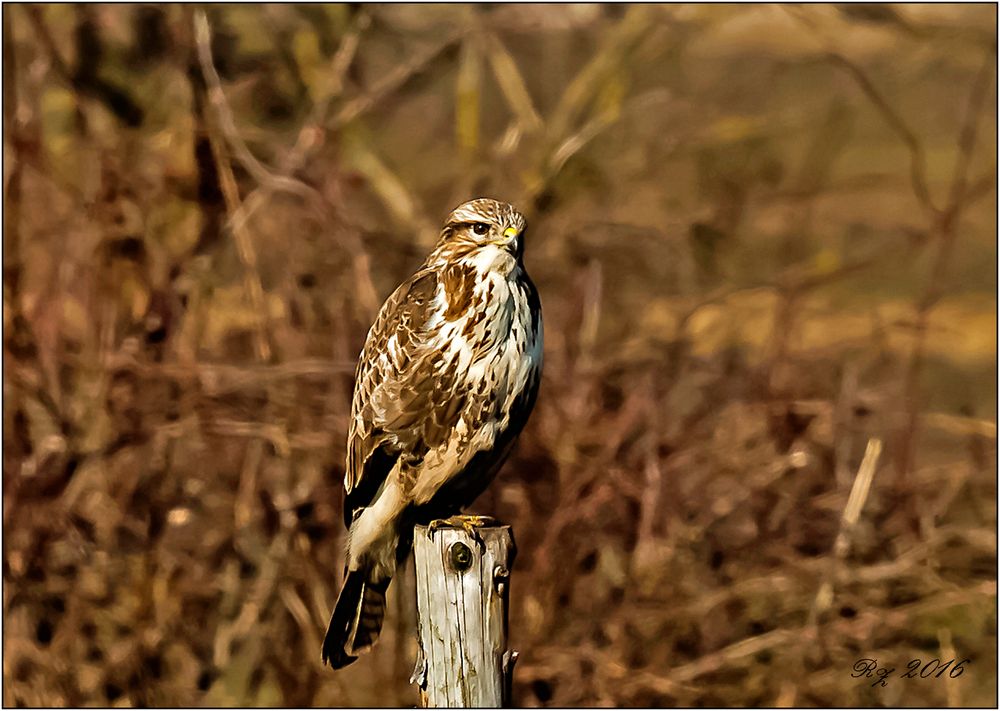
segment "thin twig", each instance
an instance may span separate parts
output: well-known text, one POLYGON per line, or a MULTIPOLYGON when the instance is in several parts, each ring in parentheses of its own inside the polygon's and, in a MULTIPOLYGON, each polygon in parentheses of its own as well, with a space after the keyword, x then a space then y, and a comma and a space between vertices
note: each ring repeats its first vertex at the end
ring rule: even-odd
POLYGON ((990 80, 996 63, 995 51, 992 49, 985 54, 984 60, 974 81, 966 104, 964 117, 958 140, 959 151, 956 159, 947 210, 957 212, 963 205, 967 193, 969 169, 976 142, 982 107, 988 91, 993 84, 990 80))
POLYGON ((834 553, 839 558, 846 556, 849 543, 849 537, 860 516, 861 511, 868 497, 876 468, 882 451, 882 442, 878 438, 874 438, 869 441, 843 513, 839 532, 834 545, 834 553))
POLYGON ((61 55, 43 17, 43 11, 44 5, 27 4, 24 8, 37 36, 45 48, 53 67, 60 79, 69 84, 73 85, 73 75, 68 65, 61 55))
MULTIPOLYGON (((937 633, 939 644, 941 659, 958 659, 956 651, 954 647, 951 630, 946 627, 940 627, 937 633)), ((957 708, 961 707, 961 701, 959 685, 954 677, 947 675, 944 680, 947 700, 949 708, 957 708)))
POLYGON ((217 668, 223 668, 227 666, 231 658, 233 642, 246 637, 256 624, 267 607, 278 583, 280 570, 287 556, 291 541, 292 530, 283 526, 274 537, 261 565, 258 577, 242 605, 236 619, 219 625, 213 644, 213 662, 217 668))
MULTIPOLYGON (((231 230, 237 248, 237 252, 244 271, 244 288, 251 307, 255 312, 257 327, 254 331, 255 354, 260 362, 268 362, 271 358, 272 351, 268 329, 268 314, 261 280, 258 269, 256 252, 249 234, 242 228, 231 230)), ((216 122, 210 122, 209 137, 222 191, 229 215, 236 214, 240 206, 239 189, 231 166, 217 132, 210 127, 216 122)), ((206 76, 206 82, 211 82, 213 74, 216 83, 217 97, 221 91, 211 58, 209 24, 204 12, 200 10, 194 16, 196 43, 203 71, 206 76)), ((228 111, 223 98, 215 100, 219 121, 225 124, 228 111)), ((231 115, 229 115, 230 129, 235 132, 235 126, 231 124, 231 115)), ((213 92, 210 84, 209 93, 213 92)))
POLYGON ((910 176, 914 193, 920 203, 932 214, 938 212, 929 190, 926 173, 926 159, 923 145, 913 130, 882 94, 864 70, 857 64, 840 53, 830 52, 827 56, 831 62, 848 72, 881 115, 889 127, 905 144, 910 154, 910 176))
POLYGON ((834 578, 840 564, 846 556, 849 548, 850 537, 854 530, 868 496, 882 448, 881 439, 874 438, 869 440, 865 453, 851 489, 846 506, 842 514, 840 526, 834 543, 833 552, 827 574, 814 599, 809 616, 809 624, 815 627, 820 616, 829 608, 833 601, 833 590, 834 578))
MULTIPOLYGON (((370 24, 368 13, 361 13, 351 30, 345 35, 332 61, 326 91, 321 99, 315 103, 306 121, 299 131, 295 144, 280 166, 280 174, 272 177, 280 181, 286 180, 301 184, 291 176, 304 166, 309 156, 321 142, 327 115, 332 102, 342 94, 346 76, 358 49, 361 34, 370 24)), ((370 257, 356 230, 347 228, 339 231, 345 242, 345 246, 352 256, 352 263, 358 299, 366 315, 373 315, 379 304, 370 269, 370 257)), ((278 184, 264 179, 230 215, 229 226, 235 232, 242 231, 251 217, 266 201, 278 184)), ((400 82, 379 88, 384 91, 378 98, 385 95, 412 75, 403 72, 401 78, 395 74, 389 76, 395 81, 400 82)), ((317 203, 327 217, 326 202, 313 188, 309 188, 310 194, 318 198, 317 203)), ((210 52, 206 49, 207 55, 210 63, 210 52)), ((364 110, 375 104, 374 100, 364 110)))
POLYGON ((344 143, 344 150, 354 168, 367 179, 375 193, 398 226, 412 231, 422 246, 430 248, 437 237, 438 232, 428 219, 419 203, 418 199, 397 174, 372 148, 366 140, 348 136, 344 143))
MULTIPOLYGON (((370 25, 370 16, 362 11, 351 29, 345 34, 330 64, 330 69, 322 74, 326 79, 326 90, 314 105, 298 133, 295 144, 280 164, 278 173, 282 176, 291 177, 304 166, 310 155, 320 143, 323 135, 323 127, 332 102, 342 94, 347 73, 356 55, 362 32, 370 25)), ((273 191, 272 185, 266 182, 252 190, 244 201, 238 213, 229 220, 232 225, 242 225, 264 204, 273 191)))
POLYGON ((831 46, 829 41, 824 38, 811 17, 799 8, 790 6, 780 6, 784 11, 809 30, 818 41, 824 45, 826 59, 848 73, 880 114, 888 126, 905 144, 910 155, 910 177, 913 191, 919 203, 932 215, 938 213, 928 187, 925 150, 916 133, 885 97, 865 71, 856 63, 831 46))
POLYGON ((633 5, 628 8, 625 16, 606 36, 601 48, 567 86, 549 120, 548 133, 557 141, 569 133, 575 119, 608 78, 620 67, 623 59, 651 29, 650 21, 652 12, 647 6, 633 5))
POLYGON ((223 136, 239 162, 258 183, 269 186, 273 190, 283 190, 317 202, 322 203, 322 198, 314 188, 287 175, 276 174, 263 165, 252 153, 240 134, 227 100, 211 55, 210 27, 204 11, 199 10, 195 15, 195 37, 199 60, 211 103, 216 112, 218 125, 223 136))
POLYGON ((541 129, 543 125, 542 120, 532 100, 525 81, 514 59, 503 43, 494 32, 485 32, 487 55, 498 83, 509 107, 516 117, 521 128, 526 132, 533 132, 541 129))
POLYGON ((464 31, 454 32, 438 43, 418 53, 408 61, 401 64, 379 81, 368 93, 349 102, 342 107, 328 124, 327 129, 331 131, 337 130, 366 113, 385 98, 396 91, 409 81, 422 72, 438 57, 461 41, 464 31))
MULTIPOLYGON (((621 21, 607 33, 598 52, 575 76, 563 92, 545 127, 547 148, 543 151, 535 169, 529 172, 520 201, 530 206, 543 193, 568 160, 604 130, 618 122, 626 112, 597 108, 580 129, 573 129, 589 102, 623 66, 624 61, 651 29, 652 10, 645 6, 631 6, 621 21)), ((641 105, 652 96, 661 95, 663 90, 654 90, 634 101, 632 105, 641 105)))
POLYGON ((995 51, 991 48, 973 82, 966 105, 964 117, 958 140, 959 149, 951 182, 948 205, 932 220, 932 228, 937 238, 938 250, 924 291, 917 304, 915 341, 904 379, 904 402, 907 410, 906 421, 902 431, 896 470, 898 481, 906 481, 911 469, 916 436, 920 425, 919 383, 925 357, 927 329, 931 312, 943 294, 944 282, 954 249, 957 236, 956 226, 965 203, 968 184, 968 173, 975 144, 983 106, 995 63, 995 51))
POLYGON ((21 280, 23 268, 21 246, 21 209, 24 141, 21 123, 18 119, 19 99, 17 80, 17 56, 13 33, 11 7, 5 5, 2 9, 3 25, 2 31, 3 83, 5 88, 2 107, 6 138, 5 153, 9 161, 8 165, 9 173, 5 174, 3 224, 3 283, 7 293, 7 298, 15 316, 23 316, 23 306, 21 296, 21 280))
POLYGON ((964 205, 968 190, 968 173, 976 141, 984 100, 991 84, 990 80, 995 62, 994 52, 990 51, 987 55, 971 87, 958 140, 958 153, 956 157, 949 194, 948 203, 940 217, 940 230, 939 249, 921 306, 927 307, 939 298, 943 286, 942 282, 950 262, 956 235, 954 226, 964 205))
POLYGON ((482 98, 482 68, 483 60, 480 37, 470 33, 463 40, 460 47, 455 83, 455 124, 456 140, 466 166, 471 167, 479 147, 480 117, 482 98))

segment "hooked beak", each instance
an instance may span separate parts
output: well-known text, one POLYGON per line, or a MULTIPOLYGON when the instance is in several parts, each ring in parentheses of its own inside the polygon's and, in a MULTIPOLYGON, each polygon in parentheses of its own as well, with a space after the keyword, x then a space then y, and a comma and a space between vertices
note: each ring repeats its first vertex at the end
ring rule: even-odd
POLYGON ((524 242, 522 238, 523 232, 519 231, 516 227, 509 227, 503 231, 503 240, 496 243, 502 247, 519 259, 524 251, 524 242))
POLYGON ((517 257, 520 258, 522 251, 521 233, 514 227, 508 227, 503 232, 503 240, 498 242, 499 245, 508 250, 517 257))
POLYGON ((515 227, 509 227, 504 230, 503 234, 504 240, 502 243, 505 246, 509 245, 515 242, 519 234, 515 227))

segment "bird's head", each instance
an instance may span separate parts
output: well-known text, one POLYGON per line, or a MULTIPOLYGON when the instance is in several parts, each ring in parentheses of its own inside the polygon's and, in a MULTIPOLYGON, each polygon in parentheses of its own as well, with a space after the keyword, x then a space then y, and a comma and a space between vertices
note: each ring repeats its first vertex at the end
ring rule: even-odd
POLYGON ((521 258, 524 247, 523 240, 526 223, 525 217, 510 204, 486 198, 479 198, 464 203, 453 210, 447 218, 436 247, 432 256, 451 259, 476 257, 478 253, 499 251, 517 260, 521 258))

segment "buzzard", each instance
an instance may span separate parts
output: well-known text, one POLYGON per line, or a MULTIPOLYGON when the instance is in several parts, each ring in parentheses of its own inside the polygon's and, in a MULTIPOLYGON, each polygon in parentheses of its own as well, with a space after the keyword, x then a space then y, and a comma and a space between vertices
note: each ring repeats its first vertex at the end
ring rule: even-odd
POLYGON ((405 560, 411 547, 413 525, 456 515, 485 489, 506 458, 533 408, 539 385, 542 362, 542 323, 539 296, 523 265, 525 218, 509 204, 490 199, 476 199, 461 205, 449 215, 437 243, 424 265, 387 298, 368 334, 357 368, 347 446, 344 515, 349 530, 346 575, 323 645, 322 658, 334 668, 345 667, 376 642, 382 625, 387 587, 399 561, 405 560))

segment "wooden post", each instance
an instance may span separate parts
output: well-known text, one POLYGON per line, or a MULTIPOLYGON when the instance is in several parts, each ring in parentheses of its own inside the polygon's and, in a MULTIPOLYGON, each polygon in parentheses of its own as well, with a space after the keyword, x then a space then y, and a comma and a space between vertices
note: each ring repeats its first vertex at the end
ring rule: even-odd
POLYGON ((417 663, 411 681, 420 686, 422 706, 431 708, 456 707, 499 707, 509 704, 513 667, 518 653, 507 650, 507 622, 510 571, 516 554, 511 527, 499 524, 477 528, 482 544, 463 528, 446 524, 440 526, 429 535, 427 527, 415 526, 414 537, 419 646, 417 663))

